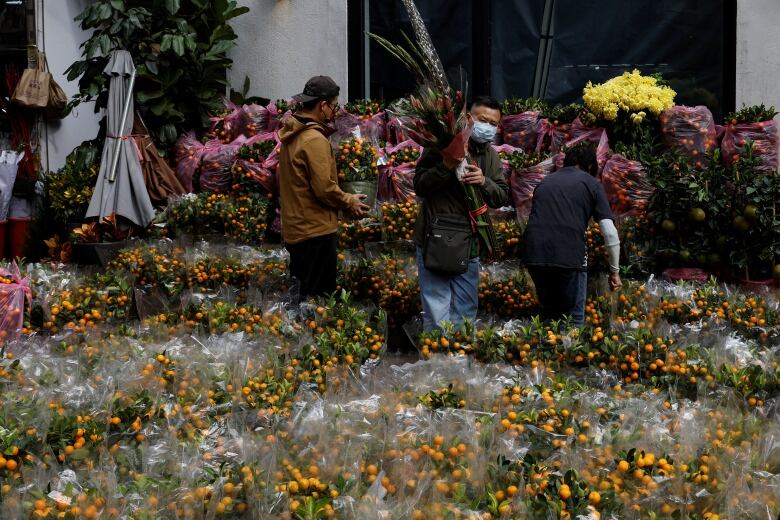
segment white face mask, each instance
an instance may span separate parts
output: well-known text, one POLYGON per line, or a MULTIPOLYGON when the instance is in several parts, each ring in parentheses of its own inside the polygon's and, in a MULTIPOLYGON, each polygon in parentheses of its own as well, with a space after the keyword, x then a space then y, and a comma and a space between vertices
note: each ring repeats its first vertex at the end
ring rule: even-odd
POLYGON ((497 132, 497 127, 489 123, 478 121, 476 121, 472 128, 471 138, 478 143, 487 143, 493 141, 497 132))

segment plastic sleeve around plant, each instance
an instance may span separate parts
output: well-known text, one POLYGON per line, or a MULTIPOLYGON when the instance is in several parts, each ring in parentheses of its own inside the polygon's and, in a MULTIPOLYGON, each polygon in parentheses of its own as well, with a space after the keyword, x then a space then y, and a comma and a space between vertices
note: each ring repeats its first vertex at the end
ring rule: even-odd
POLYGON ((244 108, 236 105, 228 100, 225 100, 225 109, 228 113, 222 116, 212 116, 209 118, 211 122, 210 133, 224 142, 230 142, 242 135, 247 135, 249 132, 250 119, 244 108))
POLYGON ((414 179, 416 163, 405 163, 395 166, 386 166, 381 168, 378 180, 378 200, 384 202, 403 202, 415 200, 414 179))
POLYGON ((517 211, 518 216, 522 218, 526 218, 531 214, 533 195, 534 191, 540 182, 549 174, 556 171, 556 161, 558 155, 551 157, 532 167, 516 170, 512 174, 510 181, 511 195, 513 203, 517 211))
POLYGON ((705 106, 690 107, 686 106, 674 106, 661 114, 660 119, 662 140, 666 146, 676 149, 691 159, 697 168, 704 167, 705 156, 713 151, 717 146, 718 133, 711 111, 705 106))
MULTIPOLYGON (((494 150, 500 155, 501 153, 510 154, 510 155, 517 152, 522 152, 523 149, 512 146, 508 144, 504 144, 500 145, 493 145, 494 150)), ((505 180, 509 181, 511 177, 512 170, 507 160, 501 159, 502 170, 505 180)))
POLYGON ((199 168, 205 147, 198 139, 194 131, 190 131, 179 138, 176 143, 174 152, 176 161, 176 173, 177 177, 187 191, 192 193, 193 189, 192 180, 194 175, 199 168))
POLYGON ((615 154, 609 159, 604 167, 601 179, 614 214, 620 217, 631 216, 637 216, 645 213, 654 190, 654 188, 647 179, 643 166, 640 162, 629 160, 619 154, 615 154))
POLYGON ((540 113, 536 111, 531 111, 518 114, 506 115, 501 119, 501 132, 503 143, 522 149, 527 152, 535 150, 537 146, 540 116, 540 113))
POLYGON ((722 155, 724 162, 728 165, 733 164, 744 151, 747 142, 753 142, 753 156, 759 158, 760 162, 756 169, 767 174, 771 174, 777 171, 779 162, 778 154, 780 153, 780 138, 775 120, 761 122, 730 125, 725 125, 723 132, 723 138, 721 144, 722 155))
POLYGON ((585 126, 578 117, 572 122, 571 129, 571 140, 567 141, 564 146, 567 148, 571 147, 582 141, 586 140, 597 145, 596 152, 598 165, 600 173, 607 161, 609 154, 609 147, 608 134, 604 128, 593 128, 585 126))
POLYGON ((203 153, 200 178, 200 186, 202 191, 221 193, 228 191, 231 185, 231 168, 234 163, 241 144, 237 142, 225 145, 215 145, 203 153))
POLYGON ((620 242, 619 235, 614 223, 611 219, 603 219, 599 221, 600 231, 604 239, 605 247, 607 251, 610 270, 615 273, 619 272, 620 242))
POLYGON ((540 119, 538 126, 538 136, 535 150, 538 152, 548 151, 557 152, 561 151, 565 143, 572 139, 571 124, 564 124, 556 125, 547 119, 540 119))

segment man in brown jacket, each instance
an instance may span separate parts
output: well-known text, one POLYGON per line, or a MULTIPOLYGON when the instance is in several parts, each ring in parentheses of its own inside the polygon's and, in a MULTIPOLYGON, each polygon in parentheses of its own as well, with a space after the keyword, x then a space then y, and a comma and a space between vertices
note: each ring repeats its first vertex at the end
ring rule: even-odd
POLYGON ((335 131, 331 126, 337 113, 339 86, 328 76, 315 76, 307 82, 303 92, 293 97, 302 107, 285 122, 278 134, 282 143, 280 151, 279 176, 282 236, 290 256, 290 273, 299 285, 299 296, 303 298, 332 293, 336 287, 337 265, 336 238, 338 211, 343 210, 353 217, 360 217, 369 209, 361 200, 366 196, 344 193, 338 185, 335 161, 328 137, 335 131))

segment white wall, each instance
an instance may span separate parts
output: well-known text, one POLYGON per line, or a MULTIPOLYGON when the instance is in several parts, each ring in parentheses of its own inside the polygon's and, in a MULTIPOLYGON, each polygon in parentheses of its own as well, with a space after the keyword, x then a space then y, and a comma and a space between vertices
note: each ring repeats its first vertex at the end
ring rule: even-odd
MULTIPOLYGON (((80 45, 88 38, 88 34, 80 29, 74 19, 91 2, 87 0, 57 0, 40 2, 38 6, 42 5, 43 17, 38 16, 38 46, 46 53, 53 78, 63 89, 69 98, 78 91, 77 81, 67 82, 65 71, 72 63, 80 59, 81 53, 80 45)), ((85 103, 78 106, 75 112, 63 120, 50 122, 47 126, 47 130, 41 139, 43 167, 45 171, 55 171, 64 165, 66 156, 81 142, 96 137, 98 130, 99 114, 94 114, 94 103, 85 103)))
POLYGON ((250 12, 235 19, 233 24, 238 36, 238 46, 231 52, 234 63, 230 75, 231 85, 237 90, 241 90, 245 76, 249 76, 251 83, 250 93, 272 99, 287 98, 302 91, 306 80, 315 75, 329 75, 341 86, 340 97, 343 103, 347 98, 347 0, 239 0, 239 4, 250 7, 250 12))
POLYGON ((751 105, 758 104, 773 105, 780 110, 780 0, 739 0, 738 5, 737 28, 736 102, 738 110, 742 104, 751 105))

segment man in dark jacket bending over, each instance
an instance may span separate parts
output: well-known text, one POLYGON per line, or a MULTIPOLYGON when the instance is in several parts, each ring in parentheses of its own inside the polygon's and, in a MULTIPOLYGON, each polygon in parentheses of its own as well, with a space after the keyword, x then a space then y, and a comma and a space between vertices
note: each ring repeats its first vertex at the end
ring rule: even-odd
POLYGON ((523 239, 523 258, 536 287, 536 292, 542 308, 542 318, 549 320, 570 316, 573 325, 581 327, 584 323, 584 312, 587 284, 587 256, 585 237, 586 229, 591 218, 599 223, 609 257, 610 272, 609 279, 610 289, 614 291, 621 286, 619 271, 619 237, 613 222, 611 210, 603 186, 594 178, 597 173, 597 162, 594 146, 590 143, 581 143, 567 151, 562 169, 547 176, 534 190, 532 210, 523 239))

